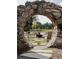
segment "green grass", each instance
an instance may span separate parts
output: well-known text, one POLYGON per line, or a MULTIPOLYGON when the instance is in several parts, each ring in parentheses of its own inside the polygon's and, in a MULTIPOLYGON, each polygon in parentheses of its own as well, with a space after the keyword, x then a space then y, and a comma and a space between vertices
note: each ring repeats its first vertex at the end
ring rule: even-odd
POLYGON ((32 29, 29 31, 37 31, 46 32, 50 32, 54 29, 32 29))
POLYGON ((34 45, 43 45, 47 44, 47 43, 46 39, 40 38, 33 38, 29 37, 29 42, 30 42, 34 45))
POLYGON ((52 32, 52 29, 41 29, 42 32, 52 32))
MULTIPOLYGON (((29 34, 29 43, 30 41, 33 45, 46 45, 47 43, 47 42, 45 38, 36 38, 38 37, 32 38, 32 35, 29 34), (44 43, 45 44, 43 44, 43 43, 44 43)), ((52 29, 37 29, 41 32, 52 32, 52 29)), ((36 31, 38 30, 33 30, 36 31)), ((31 30, 30 32, 32 32, 31 30)))

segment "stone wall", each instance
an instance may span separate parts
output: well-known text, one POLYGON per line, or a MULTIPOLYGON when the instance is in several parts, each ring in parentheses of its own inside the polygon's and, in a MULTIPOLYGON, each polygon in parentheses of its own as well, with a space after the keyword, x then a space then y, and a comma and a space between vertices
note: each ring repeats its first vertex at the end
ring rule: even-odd
POLYGON ((59 26, 57 25, 62 23, 62 7, 53 3, 42 1, 36 1, 34 2, 26 2, 25 5, 21 5, 17 7, 17 51, 19 54, 26 51, 30 49, 31 49, 31 48, 28 41, 25 41, 24 32, 24 28, 26 21, 30 21, 28 19, 33 16, 36 15, 42 15, 47 16, 52 22, 54 27, 55 26, 59 26), (22 51, 23 52, 21 52, 21 51, 22 51), (19 52, 20 52, 20 53, 19 53, 19 52))

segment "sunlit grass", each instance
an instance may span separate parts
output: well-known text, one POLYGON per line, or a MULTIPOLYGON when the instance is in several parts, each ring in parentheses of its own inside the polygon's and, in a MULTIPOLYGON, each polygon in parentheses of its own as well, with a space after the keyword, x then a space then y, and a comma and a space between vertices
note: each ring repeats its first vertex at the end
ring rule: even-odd
POLYGON ((47 32, 52 32, 53 29, 32 29, 29 31, 36 31, 47 32))
POLYGON ((42 32, 52 32, 53 29, 41 29, 42 32))
POLYGON ((28 38, 29 42, 33 44, 34 46, 45 45, 48 43, 47 40, 47 38, 41 38, 35 37, 35 34, 33 34, 35 30, 35 33, 38 32, 36 33, 41 32, 45 32, 43 33, 47 32, 45 33, 52 32, 52 29, 34 29, 29 31, 33 33, 32 34, 28 34, 28 38))
POLYGON ((47 40, 43 38, 33 38, 29 37, 29 42, 33 44, 34 45, 46 45, 47 44, 47 40))

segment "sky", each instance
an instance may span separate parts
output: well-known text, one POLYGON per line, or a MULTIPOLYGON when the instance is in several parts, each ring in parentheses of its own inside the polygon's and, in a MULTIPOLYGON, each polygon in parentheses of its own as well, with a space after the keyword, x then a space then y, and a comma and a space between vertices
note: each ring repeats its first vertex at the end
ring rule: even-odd
POLYGON ((38 21, 43 24, 48 23, 52 23, 50 19, 48 17, 41 15, 36 15, 39 20, 38 21))
MULTIPOLYGON (((38 14, 39 22, 41 22, 43 24, 47 22, 50 23, 52 22, 49 20, 49 18, 39 15, 38 14)), ((34 0, 17 0, 17 5, 24 5, 26 1, 36 1, 34 0)), ((62 1, 63 0, 45 0, 47 1, 55 3, 59 5, 61 5, 62 1)))
MULTIPOLYGON (((34 0, 17 0, 17 5, 21 5, 20 4, 24 5, 26 1, 36 1, 34 0)), ((45 1, 53 2, 60 5, 60 3, 63 1, 61 0, 47 0, 45 1)))

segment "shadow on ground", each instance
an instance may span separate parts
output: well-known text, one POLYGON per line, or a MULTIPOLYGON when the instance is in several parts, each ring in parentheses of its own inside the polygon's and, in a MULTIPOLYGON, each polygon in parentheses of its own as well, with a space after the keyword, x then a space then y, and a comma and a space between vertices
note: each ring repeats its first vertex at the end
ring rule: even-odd
POLYGON ((34 58, 23 56, 17 56, 17 59, 37 59, 39 58, 34 58))

